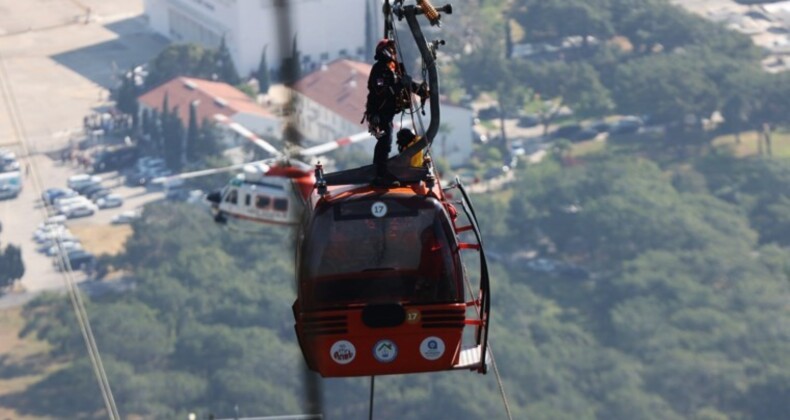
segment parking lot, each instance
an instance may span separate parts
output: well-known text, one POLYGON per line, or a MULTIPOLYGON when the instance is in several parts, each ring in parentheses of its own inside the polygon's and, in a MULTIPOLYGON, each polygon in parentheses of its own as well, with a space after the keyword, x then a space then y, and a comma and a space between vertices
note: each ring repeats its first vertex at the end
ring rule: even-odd
MULTIPOLYGON (((53 268, 50 258, 37 252, 31 235, 46 216, 40 199, 41 190, 53 187, 65 187, 67 178, 82 171, 70 162, 59 162, 57 151, 82 138, 83 117, 106 105, 108 97, 108 88, 114 84, 118 73, 149 60, 166 45, 166 41, 148 30, 141 16, 143 5, 142 0, 32 0, 26 1, 0 0, 0 64, 6 87, 0 99, 0 145, 17 153, 24 182, 22 192, 17 198, 0 201, 0 220, 4 224, 0 239, 4 246, 10 243, 21 246, 26 272, 17 289, 2 300, 12 300, 22 291, 34 292, 64 287, 63 278, 53 268)), ((161 198, 161 193, 150 193, 139 187, 133 188, 122 185, 115 173, 105 174, 102 184, 125 199, 123 207, 103 210, 92 216, 70 220, 68 225, 77 226, 108 224, 113 216, 123 211, 136 208, 151 200, 161 198)), ((84 274, 77 273, 77 280, 84 280, 84 274)))

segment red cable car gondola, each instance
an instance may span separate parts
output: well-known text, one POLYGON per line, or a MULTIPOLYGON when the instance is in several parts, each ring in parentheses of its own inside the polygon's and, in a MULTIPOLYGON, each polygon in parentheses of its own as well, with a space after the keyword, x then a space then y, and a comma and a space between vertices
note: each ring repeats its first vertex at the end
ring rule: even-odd
MULTIPOLYGON (((389 169, 404 186, 378 187, 369 185, 374 173, 373 165, 324 175, 319 164, 316 169, 316 189, 308 201, 297 244, 297 299, 293 306, 297 338, 308 366, 325 377, 368 376, 463 369, 485 373, 487 368, 487 337, 490 302, 487 265, 475 214, 461 183, 456 179, 467 225, 457 226, 457 211, 446 196, 429 158, 419 167, 412 167, 412 157, 427 150, 439 127, 439 102, 436 94, 431 96, 431 121, 425 136, 388 162, 389 169), (479 289, 473 292, 461 259, 461 250, 477 250, 480 256, 479 289), (463 242, 464 232, 473 232, 475 242, 463 242)), ((416 20, 416 15, 424 12, 420 7, 396 5, 393 12, 406 19, 418 45, 428 70, 431 92, 438 92, 438 81, 434 62, 437 43, 427 46, 416 20)))

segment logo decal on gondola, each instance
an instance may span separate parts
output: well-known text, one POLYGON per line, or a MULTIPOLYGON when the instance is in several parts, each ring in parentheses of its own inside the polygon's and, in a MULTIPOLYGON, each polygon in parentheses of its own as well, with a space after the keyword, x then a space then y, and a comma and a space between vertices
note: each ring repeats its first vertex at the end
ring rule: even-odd
POLYGON ((397 356, 398 350, 396 344, 390 340, 385 339, 377 342, 373 349, 374 357, 380 362, 385 363, 392 362, 397 356))
POLYGON ((419 322, 420 317, 420 313, 419 310, 413 309, 412 310, 408 310, 406 313, 406 321, 409 323, 415 323, 419 322))
POLYGON ((388 208, 387 207, 387 206, 384 202, 378 201, 374 203, 373 203, 371 207, 371 211, 372 215, 378 218, 384 217, 387 213, 388 208))
POLYGON ((353 361, 355 357, 356 353, 355 347, 351 342, 344 340, 340 340, 333 344, 330 350, 330 355, 333 360, 337 363, 343 365, 347 364, 353 361))
POLYGON ((424 339, 420 346, 420 352, 423 357, 428 360, 436 360, 442 357, 444 353, 445 349, 445 345, 442 339, 432 336, 424 339))

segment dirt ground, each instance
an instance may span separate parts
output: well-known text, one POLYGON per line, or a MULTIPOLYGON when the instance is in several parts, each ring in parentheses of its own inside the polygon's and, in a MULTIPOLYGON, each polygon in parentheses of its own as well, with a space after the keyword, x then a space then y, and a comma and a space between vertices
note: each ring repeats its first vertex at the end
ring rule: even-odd
POLYGON ((132 229, 130 225, 78 225, 69 227, 70 231, 82 242, 84 249, 96 255, 100 255, 104 254, 115 255, 123 251, 126 240, 132 233, 132 229))

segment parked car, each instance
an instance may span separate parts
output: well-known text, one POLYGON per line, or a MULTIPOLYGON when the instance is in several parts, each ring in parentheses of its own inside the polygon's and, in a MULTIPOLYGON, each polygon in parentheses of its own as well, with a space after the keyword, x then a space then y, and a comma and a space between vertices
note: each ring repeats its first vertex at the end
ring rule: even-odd
POLYGON ((77 204, 90 203, 90 200, 82 196, 72 197, 63 199, 63 198, 56 200, 54 207, 54 210, 59 214, 64 214, 64 209, 70 206, 76 205, 77 204))
POLYGON ((499 118, 500 114, 499 106, 493 105, 488 107, 480 109, 477 114, 477 117, 481 119, 494 119, 499 118))
POLYGON ((94 173, 98 173, 122 169, 131 166, 137 159, 139 152, 138 148, 135 146, 122 145, 105 149, 94 156, 93 167, 94 173))
POLYGON ((609 131, 609 135, 617 135, 628 134, 638 132, 643 125, 642 119, 638 117, 631 116, 625 117, 620 120, 611 127, 609 131))
POLYGON ((572 124, 568 125, 562 126, 551 133, 551 137, 556 138, 562 138, 571 139, 573 135, 574 135, 582 129, 581 125, 577 124, 572 124))
POLYGON ((109 194, 96 200, 96 204, 99 209, 113 208, 123 206, 123 201, 122 197, 116 194, 109 194))
POLYGON ((92 184, 84 187, 79 190, 78 189, 79 194, 87 198, 92 200, 92 195, 95 193, 104 189, 106 189, 99 184, 92 184))
POLYGON ((592 128, 588 127, 587 128, 583 128, 570 136, 570 141, 584 141, 593 139, 599 134, 597 130, 592 128))
POLYGON ((113 193, 109 189, 105 188, 101 188, 101 189, 94 191, 90 194, 89 193, 88 197, 91 201, 95 202, 99 199, 107 196, 113 193))
POLYGON ((540 123, 540 119, 537 115, 532 114, 526 115, 518 117, 517 127, 527 128, 536 126, 540 123))
POLYGON ((62 252, 68 253, 72 251, 78 250, 82 250, 82 243, 75 241, 63 241, 58 245, 53 245, 48 248, 44 251, 47 256, 53 257, 57 255, 62 252))
POLYGON ((115 216, 111 220, 111 224, 127 224, 137 219, 141 216, 135 211, 126 211, 115 216))
POLYGON ((64 271, 65 267, 63 262, 67 261, 69 267, 73 270, 84 270, 92 267, 95 263, 95 256, 87 251, 74 249, 66 254, 65 258, 57 256, 53 259, 53 266, 59 271, 64 271))
POLYGON ((16 158, 15 153, 7 150, 0 150, 0 173, 5 172, 12 172, 20 170, 20 165, 16 158))
POLYGON ((97 184, 101 183, 102 179, 100 176, 91 175, 87 174, 78 174, 80 175, 75 175, 68 178, 67 183, 68 188, 72 189, 79 192, 79 190, 93 184, 97 184))
POLYGON ((599 120, 594 122, 588 127, 595 130, 599 133, 606 132, 611 128, 611 124, 603 120, 599 120))
POLYGON ((74 218, 90 216, 94 214, 98 211, 98 207, 94 203, 90 202, 86 202, 84 203, 77 203, 67 206, 62 209, 62 213, 69 219, 74 218))
POLYGON ((58 198, 68 198, 73 197, 79 195, 76 191, 68 188, 49 188, 42 193, 42 199, 46 204, 51 205, 55 203, 58 198))

